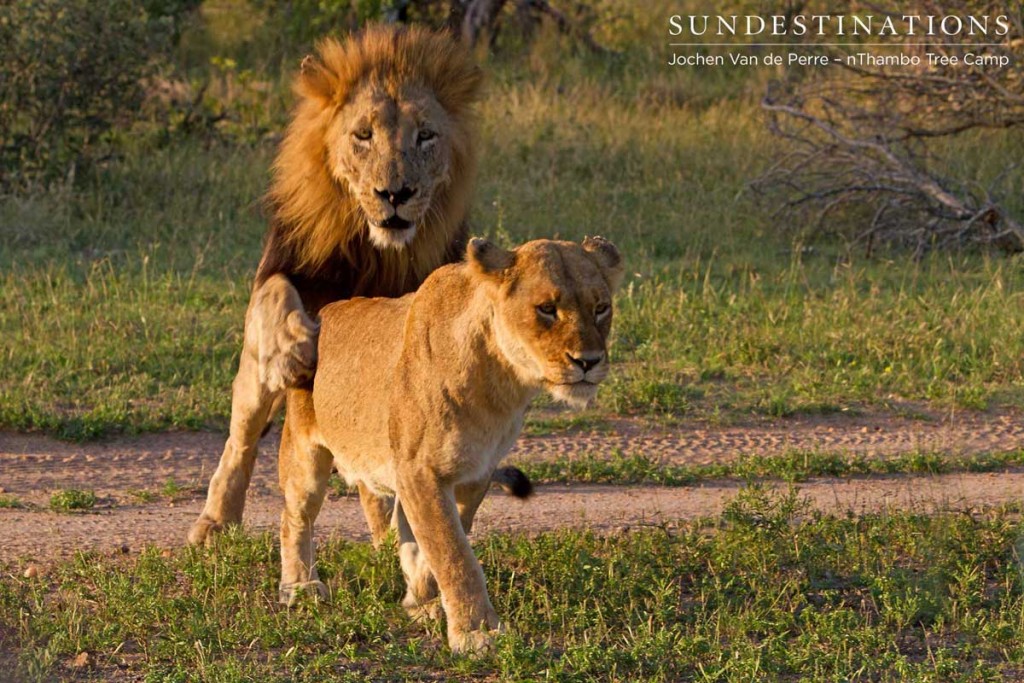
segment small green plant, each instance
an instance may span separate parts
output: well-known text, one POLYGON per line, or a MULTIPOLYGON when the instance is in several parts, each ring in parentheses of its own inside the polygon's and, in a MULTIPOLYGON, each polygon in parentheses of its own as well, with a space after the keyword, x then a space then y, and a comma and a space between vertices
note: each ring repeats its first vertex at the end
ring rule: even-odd
POLYGON ((161 494, 166 497, 170 498, 174 498, 184 493, 186 489, 172 478, 168 478, 165 482, 161 489, 161 494))
POLYGON ((335 473, 330 476, 328 486, 335 497, 343 497, 355 494, 357 490, 355 487, 350 487, 342 477, 335 473))
POLYGON ((128 489, 127 493, 139 502, 144 504, 149 503, 156 499, 157 495, 151 491, 146 489, 128 489))
POLYGON ((98 499, 93 490, 85 491, 74 489, 66 489, 57 492, 51 496, 49 503, 51 509, 58 512, 68 512, 78 510, 87 510, 94 507, 98 499))
POLYGON ((20 500, 13 496, 5 495, 0 495, 0 509, 14 509, 23 508, 24 504, 20 500))

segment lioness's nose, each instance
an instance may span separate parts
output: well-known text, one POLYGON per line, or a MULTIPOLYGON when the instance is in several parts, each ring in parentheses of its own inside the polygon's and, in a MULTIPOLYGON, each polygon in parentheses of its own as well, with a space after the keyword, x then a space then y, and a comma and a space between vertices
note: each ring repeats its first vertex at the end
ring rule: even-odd
POLYGON ((382 199, 389 202, 392 206, 397 207, 405 203, 415 195, 416 190, 408 187, 404 187, 394 192, 387 189, 375 189, 375 193, 382 199))
POLYGON ((604 352, 583 353, 578 356, 574 356, 570 354, 566 354, 571 362, 582 369, 584 373, 597 366, 604 358, 604 352))

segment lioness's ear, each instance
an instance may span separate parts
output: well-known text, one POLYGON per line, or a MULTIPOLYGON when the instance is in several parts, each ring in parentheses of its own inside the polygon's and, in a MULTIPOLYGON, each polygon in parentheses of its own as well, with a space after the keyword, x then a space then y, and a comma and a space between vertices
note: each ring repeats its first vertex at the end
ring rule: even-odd
POLYGON ((478 238, 472 238, 469 243, 467 251, 467 260, 475 270, 485 275, 500 275, 514 264, 515 254, 499 247, 486 239, 478 238))
POLYGON ((620 253, 613 243, 599 236, 589 236, 584 238, 582 245, 584 249, 598 265, 609 285, 610 289, 615 290, 620 284, 624 274, 624 264, 620 253))

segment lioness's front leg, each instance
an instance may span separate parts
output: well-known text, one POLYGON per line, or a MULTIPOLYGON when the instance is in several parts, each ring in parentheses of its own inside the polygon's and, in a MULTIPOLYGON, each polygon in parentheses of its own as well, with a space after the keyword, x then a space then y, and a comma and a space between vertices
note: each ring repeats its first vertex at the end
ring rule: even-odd
MULTIPOLYGON (((440 617, 439 606, 436 601, 438 594, 438 587, 425 557, 420 549, 400 503, 396 501, 394 510, 395 526, 398 533, 399 555, 404 576, 406 580, 407 591, 401 604, 412 619, 435 619, 440 617)), ((464 534, 470 532, 475 514, 490 485, 490 480, 457 486, 454 491, 460 520, 464 534)))
POLYGON ((309 405, 296 406, 294 398, 288 409, 290 414, 283 433, 279 458, 279 480, 285 502, 280 531, 280 549, 282 568, 279 596, 280 603, 291 605, 304 592, 312 592, 321 598, 328 598, 326 587, 319 579, 314 556, 313 527, 324 500, 334 458, 325 448, 307 443, 300 432, 291 422, 295 410, 312 409, 309 405))
POLYGON ((448 642, 454 652, 477 652, 488 649, 500 624, 486 590, 484 575, 465 534, 456 504, 453 486, 444 482, 429 468, 416 465, 415 460, 403 460, 397 464, 397 498, 419 546, 440 589, 443 609, 447 620, 448 642))
POLYGON ((275 275, 268 279, 254 291, 246 313, 244 341, 237 374, 232 385, 232 408, 229 435, 217 469, 212 477, 204 510, 189 532, 189 543, 196 544, 208 543, 212 534, 228 524, 241 523, 246 495, 255 461, 258 442, 284 389, 309 380, 315 368, 318 325, 307 316, 297 291, 283 275, 275 275))

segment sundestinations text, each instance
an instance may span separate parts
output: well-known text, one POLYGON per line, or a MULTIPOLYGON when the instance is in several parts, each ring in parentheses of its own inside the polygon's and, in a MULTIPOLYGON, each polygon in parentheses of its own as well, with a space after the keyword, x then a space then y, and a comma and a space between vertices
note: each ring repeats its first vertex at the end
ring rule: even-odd
POLYGON ((670 36, 677 37, 686 34, 697 36, 713 35, 720 36, 806 36, 937 36, 1005 36, 1012 30, 1008 15, 989 16, 927 15, 876 16, 799 14, 794 16, 780 15, 715 15, 671 15, 668 20, 670 36))

